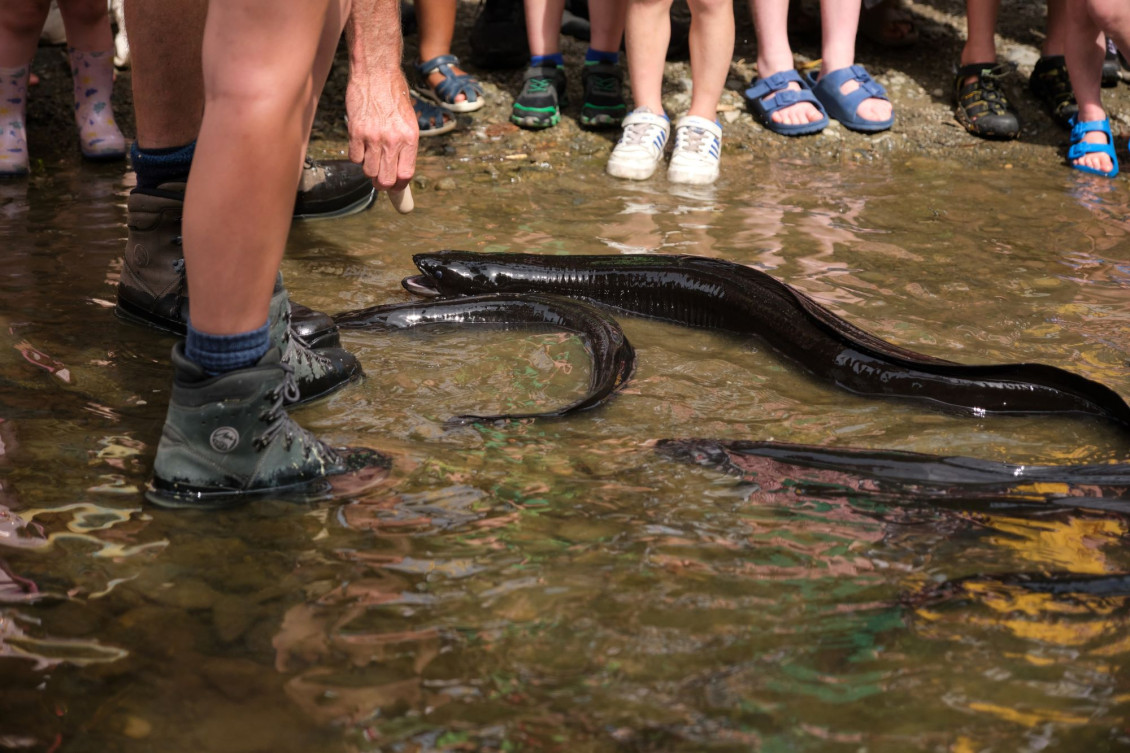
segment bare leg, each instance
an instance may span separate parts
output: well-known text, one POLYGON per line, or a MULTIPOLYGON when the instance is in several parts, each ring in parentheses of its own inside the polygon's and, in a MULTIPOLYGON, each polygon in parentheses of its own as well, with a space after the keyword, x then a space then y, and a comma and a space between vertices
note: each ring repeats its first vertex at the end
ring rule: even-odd
MULTIPOLYGON (((203 63, 206 112, 201 126, 184 206, 184 249, 189 283, 192 324, 199 331, 211 334, 231 334, 256 330, 267 321, 268 308, 290 223, 298 177, 293 166, 302 161, 308 130, 310 101, 320 86, 312 74, 328 16, 328 0, 295 0, 282 7, 270 0, 226 0, 210 8, 205 29, 203 63)), ((348 13, 337 9, 335 16, 343 22, 348 13)))
POLYGON ((102 0, 59 0, 58 4, 66 32, 68 46, 84 51, 109 51, 113 49, 113 36, 108 13, 107 3, 102 0))
MULTIPOLYGON (((821 75, 848 67, 854 64, 854 48, 860 12, 860 0, 822 0, 821 7, 823 38, 823 57, 821 67, 821 75)), ((892 105, 889 101, 876 98, 867 98, 860 103, 855 114, 864 120, 885 121, 891 117, 892 105)), ((859 88, 859 82, 850 79, 841 86, 841 92, 846 95, 859 88)))
MULTIPOLYGON (((763 78, 795 68, 794 60, 787 34, 789 0, 751 0, 750 5, 756 31, 758 55, 758 77, 763 78)), ((792 125, 801 125, 819 121, 823 116, 812 103, 802 102, 775 111, 771 116, 774 122, 792 125)), ((788 88, 799 91, 802 87, 796 82, 789 84, 788 88)))
POLYGON ((689 36, 692 77, 692 99, 688 114, 714 121, 717 117, 717 106, 724 88, 734 48, 735 25, 732 0, 689 0, 692 19, 689 36))
POLYGON ((525 0, 527 34, 531 55, 535 56, 550 55, 560 52, 560 32, 565 0, 525 0))
MULTIPOLYGON (((1066 45, 1068 12, 1067 0, 1047 0, 1045 39, 1041 48, 1041 55, 1046 56, 1064 55, 1066 45)), ((1080 8, 1075 12, 1082 12, 1080 8)))
POLYGON ((125 8, 133 61, 132 78, 138 146, 144 149, 161 149, 186 145, 197 138, 204 106, 204 88, 201 64, 201 51, 208 0, 127 0, 125 8))
MULTIPOLYGON (((1101 67, 1105 52, 1105 38, 1097 22, 1085 8, 1078 8, 1066 18, 1065 53, 1069 74, 1079 107, 1078 122, 1102 121, 1107 117, 1101 102, 1101 67)), ((1084 166, 1104 172, 1112 171, 1113 163, 1107 154, 1097 152, 1085 155, 1074 161, 1075 165, 1084 166)), ((1089 143, 1107 143, 1106 135, 1100 132, 1090 132, 1083 137, 1083 141, 1089 143)))
POLYGON ((592 49, 607 52, 617 52, 620 48, 625 26, 625 21, 629 0, 589 0, 589 13, 591 33, 590 45, 592 49))
MULTIPOLYGON (((1001 0, 966 0, 967 22, 967 39, 961 55, 961 64, 987 63, 996 61, 995 33, 1001 0)), ((968 79, 965 83, 969 83, 972 79, 968 79)))
MULTIPOLYGON (((420 38, 419 49, 420 63, 451 52, 451 45, 455 29, 457 5, 455 0, 416 0, 415 4, 420 38)), ((434 71, 428 75, 428 82, 433 88, 445 79, 439 71, 434 71)), ((466 71, 457 66, 451 66, 455 75, 463 75, 466 71)), ((455 98, 457 102, 466 101, 466 96, 460 92, 455 98)))
POLYGON ((0 68, 12 68, 27 65, 34 58, 40 34, 47 17, 50 5, 48 0, 5 0, 0 7, 0 68))
POLYGON ((634 101, 637 107, 641 106, 649 108, 652 112, 660 114, 664 112, 662 102, 662 85, 666 54, 670 39, 670 8, 673 0, 630 0, 626 18, 626 49, 630 83, 634 101))

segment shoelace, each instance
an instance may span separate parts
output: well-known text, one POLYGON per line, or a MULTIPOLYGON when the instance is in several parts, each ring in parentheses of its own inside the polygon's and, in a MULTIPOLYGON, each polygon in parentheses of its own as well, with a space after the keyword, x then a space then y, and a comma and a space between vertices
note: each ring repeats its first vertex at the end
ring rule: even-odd
MULTIPOLYGON (((296 437, 301 433, 302 438, 317 441, 307 432, 291 420, 285 411, 284 405, 297 401, 301 395, 295 378, 293 366, 280 362, 284 374, 283 383, 267 394, 267 399, 273 401, 270 407, 261 413, 259 419, 268 423, 267 428, 253 442, 254 449, 261 451, 270 445, 279 433, 283 431, 286 450, 290 449, 296 437)), ((305 455, 309 456, 309 445, 307 445, 305 455)))
POLYGON ((987 105, 991 114, 1003 114, 1007 112, 1006 101, 1004 94, 1000 88, 1000 82, 1007 73, 1002 66, 997 66, 991 69, 983 71, 979 77, 979 82, 972 84, 980 91, 979 99, 987 105))
POLYGON ((692 127, 687 127, 678 130, 676 136, 676 144, 675 149, 679 151, 688 151, 696 153, 702 156, 708 156, 714 138, 703 129, 692 127))
POLYGON ((650 143, 653 139, 650 135, 651 130, 657 127, 650 123, 634 123, 624 126, 620 141, 625 146, 634 147, 650 143))
POLYGON ((534 94, 543 93, 549 90, 553 84, 552 80, 548 78, 533 78, 528 80, 528 92, 534 94))

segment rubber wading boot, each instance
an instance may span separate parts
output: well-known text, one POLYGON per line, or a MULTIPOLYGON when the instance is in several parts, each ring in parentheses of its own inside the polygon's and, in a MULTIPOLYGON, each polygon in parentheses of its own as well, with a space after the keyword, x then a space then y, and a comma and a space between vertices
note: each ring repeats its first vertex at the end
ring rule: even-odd
POLYGON ((312 349, 290 324, 291 312, 287 291, 282 287, 272 296, 269 313, 269 329, 271 346, 280 350, 282 362, 292 368, 299 395, 292 403, 306 403, 324 396, 362 377, 362 367, 354 355, 339 347, 312 349))
POLYGON ((211 509, 231 506, 252 498, 273 495, 323 497, 328 494, 358 492, 366 488, 362 482, 382 478, 391 464, 388 458, 370 449, 333 449, 294 422, 283 407, 297 392, 292 369, 280 360, 280 351, 274 347, 254 366, 211 377, 184 355, 183 343, 178 343, 171 352, 175 373, 167 415, 154 462, 154 474, 146 493, 147 499, 160 506, 211 509))
POLYGON ((294 219, 315 219, 343 217, 358 213, 368 208, 374 202, 376 193, 371 179, 364 174, 363 167, 348 160, 336 160, 316 161, 307 157, 299 184, 294 211, 294 219))
MULTIPOLYGON (((188 297, 181 236, 185 183, 167 183, 153 189, 136 188, 127 200, 128 238, 121 271, 115 312, 121 318, 181 336, 185 335, 188 309, 188 297)), ((305 342, 314 348, 338 346, 339 342, 337 327, 329 316, 297 304, 292 304, 292 324, 305 342)))

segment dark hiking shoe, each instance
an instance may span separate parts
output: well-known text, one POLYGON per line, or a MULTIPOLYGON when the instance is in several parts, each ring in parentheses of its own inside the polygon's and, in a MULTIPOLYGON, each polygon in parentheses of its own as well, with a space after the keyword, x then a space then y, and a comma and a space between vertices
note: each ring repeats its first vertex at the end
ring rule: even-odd
POLYGON ((363 377, 362 368, 354 355, 339 347, 312 349, 290 324, 291 312, 287 291, 283 288, 273 295, 270 306, 269 317, 271 347, 280 349, 282 362, 293 370, 294 379, 298 389, 296 398, 287 403, 306 403, 323 397, 363 377))
MULTIPOLYGON (((185 184, 169 183, 154 189, 136 189, 130 194, 127 204, 128 238, 118 287, 116 313, 120 318, 181 336, 185 335, 188 309, 187 287, 181 239, 181 227, 185 184)), ((294 304, 292 308, 292 326, 305 341, 315 348, 337 346, 339 339, 336 326, 328 315, 294 304)))
POLYGON ((315 161, 307 157, 299 184, 294 211, 294 219, 325 219, 349 216, 365 210, 375 201, 375 191, 371 179, 364 174, 362 167, 348 160, 315 161))
POLYGON ((626 107, 622 90, 622 75, 620 67, 614 64, 593 62, 584 64, 582 72, 583 99, 580 118, 581 125, 592 128, 619 127, 626 114, 626 107))
POLYGON ((1070 120, 1078 113, 1078 108, 1070 81, 1064 55, 1041 57, 1035 65, 1029 81, 1029 89, 1056 123, 1065 128, 1071 128, 1070 120))
POLYGON ((955 117, 970 133, 986 139, 1013 139, 1019 135, 1020 127, 1018 117, 1005 96, 1000 82, 1006 70, 995 63, 962 65, 956 72, 954 83, 955 117))
POLYGON ((154 462, 154 474, 145 497, 159 506, 209 509, 229 506, 257 497, 272 495, 323 496, 331 491, 331 478, 343 474, 381 473, 388 470, 389 460, 373 450, 338 450, 328 446, 289 418, 284 406, 297 392, 292 369, 281 361, 278 349, 271 349, 255 366, 212 377, 184 356, 183 343, 178 343, 171 352, 175 373, 167 415, 154 462))
POLYGON ((566 105, 566 75, 563 67, 554 65, 529 67, 525 73, 523 89, 513 105, 510 120, 518 126, 530 129, 542 129, 556 125, 560 119, 560 109, 566 105))
POLYGON ((490 70, 519 68, 528 62, 530 54, 527 38, 523 0, 483 0, 469 35, 470 55, 468 59, 476 67, 490 70))

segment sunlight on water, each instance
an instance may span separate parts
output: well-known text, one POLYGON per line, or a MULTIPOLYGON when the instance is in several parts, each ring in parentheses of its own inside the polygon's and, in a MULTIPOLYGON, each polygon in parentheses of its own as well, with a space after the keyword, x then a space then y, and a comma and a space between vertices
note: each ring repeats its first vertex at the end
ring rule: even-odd
MULTIPOLYGON (((617 750, 838 751, 1116 750, 1127 745, 1130 590, 1118 579, 1130 570, 1124 513, 1032 507, 1048 493, 1111 501, 1109 490, 1027 486, 1010 500, 945 498, 759 457, 659 454, 656 439, 688 437, 893 449, 1024 463, 1097 463, 1129 457, 1125 432, 1097 421, 1054 417, 976 418, 845 394, 796 371, 758 340, 639 319, 621 320, 639 358, 633 380, 603 407, 562 420, 452 427, 444 422, 457 413, 557 407, 584 393, 590 363, 577 338, 553 332, 444 330, 344 334, 368 379, 294 415, 334 444, 369 443, 394 458, 390 480, 356 500, 305 505, 270 500, 219 513, 157 511, 141 501, 168 394, 170 339, 119 322, 112 314, 129 186, 108 169, 1 186, 0 387, 0 748, 18 750, 231 751, 617 750), (1085 585, 1055 589, 1068 576, 1085 585)), ((812 166, 747 163, 736 153, 719 185, 703 189, 611 182, 585 160, 568 173, 515 169, 496 182, 472 162, 423 161, 424 175, 456 178, 460 192, 418 191, 416 214, 399 217, 384 202, 361 216, 295 226, 283 271, 295 299, 329 312, 409 299, 399 280, 413 272, 411 253, 446 248, 501 252, 698 254, 741 262, 783 279, 863 329, 908 348, 967 363, 1044 362, 1081 373, 1128 395, 1130 196, 1122 183, 1094 185, 1058 167, 972 174, 931 164, 812 166)))

